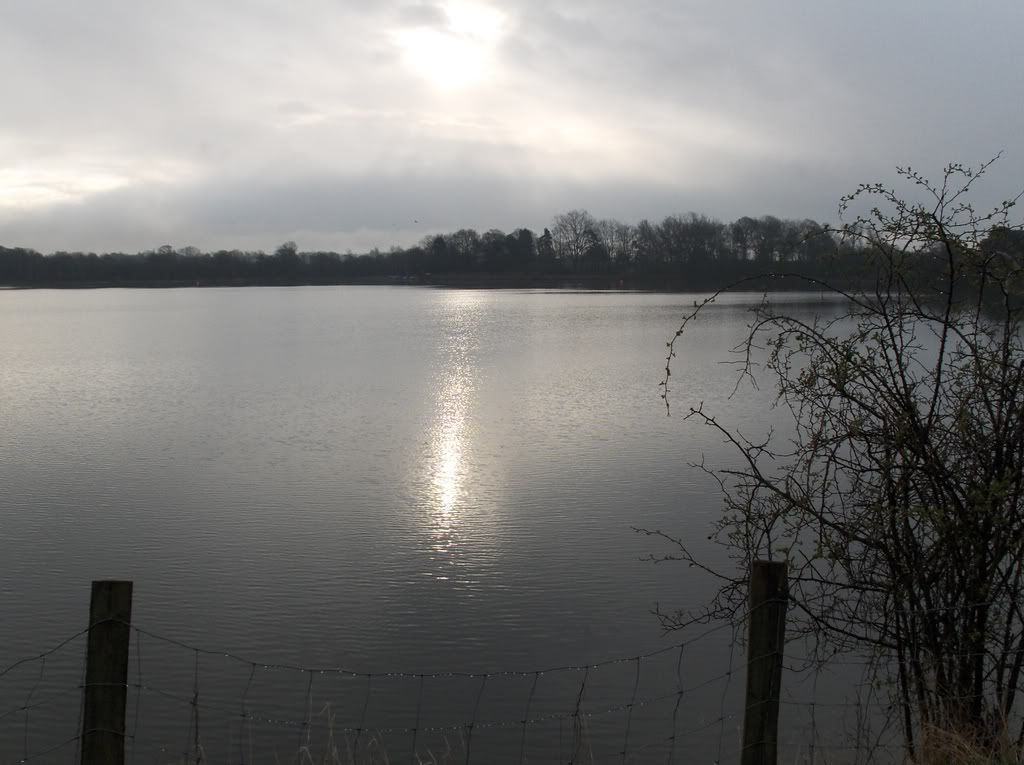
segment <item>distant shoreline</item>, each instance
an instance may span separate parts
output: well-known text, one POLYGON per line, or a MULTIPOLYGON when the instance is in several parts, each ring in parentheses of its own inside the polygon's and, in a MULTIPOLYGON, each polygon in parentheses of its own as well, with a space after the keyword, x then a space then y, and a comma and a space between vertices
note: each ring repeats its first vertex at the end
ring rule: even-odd
MULTIPOLYGON (((563 274, 551 275, 521 276, 466 274, 467 275, 388 277, 326 282, 274 280, 133 280, 89 281, 59 280, 24 283, 0 284, 0 290, 12 291, 46 289, 55 290, 106 289, 154 289, 337 286, 401 286, 472 289, 533 289, 686 293, 708 292, 726 286, 705 280, 634 278, 623 276, 588 275, 568 276, 563 274)), ((805 281, 795 277, 781 277, 776 275, 753 279, 744 286, 751 290, 820 292, 820 288, 811 286, 805 281)))

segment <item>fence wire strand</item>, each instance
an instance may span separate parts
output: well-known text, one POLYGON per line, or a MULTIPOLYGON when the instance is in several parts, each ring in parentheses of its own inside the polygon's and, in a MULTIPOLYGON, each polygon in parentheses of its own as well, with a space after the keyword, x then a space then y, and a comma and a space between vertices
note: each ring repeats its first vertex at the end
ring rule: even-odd
POLYGON ((522 723, 522 732, 520 744, 520 755, 519 759, 520 765, 524 765, 526 761, 526 746, 528 726, 528 722, 530 718, 532 704, 541 673, 536 671, 533 678, 527 700, 526 707, 522 723))
POLYGON ((635 678, 629 704, 627 706, 623 747, 621 754, 621 761, 625 764, 629 745, 629 740, 633 713, 633 709, 640 683, 641 669, 641 658, 636 658, 635 678))
MULTIPOLYGON (((208 758, 204 738, 222 717, 238 727, 238 740, 227 743, 239 763, 254 763, 254 736, 289 730, 290 748, 298 738, 300 757, 313 761, 313 746, 322 747, 319 731, 327 727, 332 748, 335 734, 354 764, 369 751, 379 758, 409 751, 410 763, 435 762, 440 752, 445 760, 487 761, 485 749, 500 730, 513 730, 510 757, 524 765, 542 745, 553 748, 556 734, 559 760, 571 764, 594 760, 597 736, 603 736, 604 753, 622 763, 647 761, 648 755, 674 765, 689 737, 702 734, 720 764, 740 718, 750 708, 735 710, 732 705, 738 646, 744 641, 736 622, 713 625, 690 638, 643 653, 586 663, 569 663, 538 669, 498 669, 487 671, 410 672, 406 671, 366 672, 350 666, 309 666, 253 660, 231 652, 196 645, 134 625, 134 683, 127 686, 134 700, 129 733, 119 732, 132 745, 131 762, 147 758, 138 748, 138 738, 162 706, 182 704, 189 717, 183 761, 200 765, 208 758), (473 703, 468 718, 435 722, 426 703, 428 683, 441 689, 446 682, 470 684, 464 696, 473 703), (265 685, 288 680, 262 680, 264 673, 297 673, 305 683, 304 712, 298 716, 280 712, 267 704, 265 685), (397 693, 403 682, 416 682, 412 725, 370 718, 374 697, 397 693), (192 655, 191 689, 159 679, 161 645, 183 649, 192 655), (727 671, 703 677, 688 647, 727 634, 727 671), (245 674, 239 691, 211 690, 212 659, 239 663, 245 674), (688 727, 690 700, 704 698, 718 688, 718 715, 688 727), (502 696, 491 685, 508 681, 521 690, 501 703, 521 709, 521 714, 492 714, 492 700, 502 696), (329 683, 339 682, 351 711, 331 706, 329 683), (657 691, 644 684, 644 667, 658 668, 657 691), (553 708, 543 707, 548 675, 555 678, 553 708), (606 700, 601 694, 605 678, 623 678, 605 695, 622 694, 606 700), (666 722, 672 726, 668 736, 663 733, 666 722), (717 729, 717 742, 708 732, 717 729), (483 730, 496 732, 480 738, 483 730)), ((74 735, 50 748, 41 748, 31 726, 50 713, 37 712, 87 688, 84 672, 79 684, 54 691, 48 658, 88 632, 86 628, 44 652, 15 661, 0 670, 0 681, 36 661, 39 670, 20 704, 0 712, 0 724, 21 715, 21 762, 36 761, 57 750, 82 742, 83 732, 81 705, 74 735)), ((853 714, 858 720, 886 714, 892 707, 873 687, 853 699, 819 698, 818 680, 822 664, 811 662, 811 699, 782 698, 778 704, 809 715, 809 739, 804 740, 803 751, 811 763, 840 748, 822 738, 821 721, 834 714, 853 714)), ((830 666, 871 668, 886 660, 883 656, 842 656, 823 661, 830 666)), ((871 752, 888 752, 884 731, 872 743, 871 752)), ((763 657, 744 657, 746 664, 763 657)))

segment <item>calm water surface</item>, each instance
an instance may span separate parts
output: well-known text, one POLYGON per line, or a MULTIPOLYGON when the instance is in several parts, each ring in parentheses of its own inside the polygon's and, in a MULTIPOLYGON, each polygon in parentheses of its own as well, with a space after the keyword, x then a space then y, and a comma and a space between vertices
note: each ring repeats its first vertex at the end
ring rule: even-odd
MULTIPOLYGON (((678 641, 660 634, 653 606, 698 606, 713 585, 679 564, 654 565, 640 558, 666 549, 630 531, 633 526, 664 529, 701 544, 720 505, 708 482, 687 463, 730 459, 714 432, 682 419, 686 406, 700 402, 747 431, 761 432, 774 422, 770 392, 743 391, 730 399, 735 370, 719 363, 741 337, 756 295, 735 295, 719 302, 683 337, 675 367, 672 418, 658 396, 666 344, 695 295, 335 287, 174 290, 20 291, 0 292, 0 488, 2 492, 0 665, 67 638, 86 624, 89 581, 122 577, 135 581, 134 623, 154 633, 270 663, 424 673, 540 668, 634 655, 678 641)), ((141 645, 140 682, 192 697, 193 654, 153 640, 141 645)), ((185 749, 190 711, 143 698, 142 726, 159 762, 185 749)), ((201 688, 223 690, 225 704, 237 709, 248 667, 203 657, 201 688)), ((264 682, 292 689, 269 694, 293 717, 304 718, 306 678, 282 672, 264 682)), ((686 670, 691 677, 725 671, 725 634, 686 670)), ((467 712, 448 707, 476 691, 444 689, 426 706, 458 723, 467 712)), ((234 747, 240 731, 207 721, 207 747, 234 747)), ((0 680, 1 713, 25 700, 12 676, 0 680)), ((18 715, 3 744, 12 756, 22 756, 24 717, 18 715)), ((810 312, 830 309, 815 296, 779 296, 810 312)), ((56 658, 40 687, 59 685, 56 658)), ((54 738, 44 730, 33 751, 54 738)), ((628 702, 629 687, 609 699, 628 702)), ((45 710, 29 725, 35 737, 45 710)), ((317 687, 316 704, 331 695, 317 687)), ((80 662, 80 642, 68 648, 80 662)))

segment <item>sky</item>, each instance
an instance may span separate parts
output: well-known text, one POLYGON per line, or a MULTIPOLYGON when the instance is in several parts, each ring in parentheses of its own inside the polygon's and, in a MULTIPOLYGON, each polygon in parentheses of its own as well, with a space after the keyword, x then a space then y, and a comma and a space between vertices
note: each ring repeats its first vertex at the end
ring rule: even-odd
POLYGON ((949 161, 977 164, 1003 151, 979 199, 986 205, 1014 195, 1024 184, 1024 4, 1018 0, 717 1, 653 0, 301 0, 0 0, 0 245, 62 250, 135 252, 163 245, 272 250, 291 239, 303 250, 363 251, 412 244, 426 235, 464 228, 541 231, 555 215, 575 207, 629 223, 692 211, 725 220, 767 214, 835 223, 838 198, 863 181, 894 181, 896 167, 909 164, 935 178, 949 161))

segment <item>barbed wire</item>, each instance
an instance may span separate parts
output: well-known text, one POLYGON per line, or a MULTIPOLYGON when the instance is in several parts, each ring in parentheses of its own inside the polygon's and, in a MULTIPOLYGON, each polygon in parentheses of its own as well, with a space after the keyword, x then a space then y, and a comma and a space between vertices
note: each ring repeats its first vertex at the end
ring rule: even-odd
MULTIPOLYGON (((532 725, 553 721, 566 721, 579 718, 588 720, 613 714, 634 708, 640 708, 678 697, 678 691, 654 697, 641 699, 595 711, 583 711, 576 709, 570 712, 548 714, 522 720, 486 720, 473 723, 474 727, 482 729, 532 725)), ((771 702, 760 701, 749 704, 741 710, 722 714, 718 717, 680 732, 673 730, 672 735, 643 745, 633 750, 632 757, 662 744, 670 747, 669 762, 673 762, 675 742, 733 721, 740 721, 744 714, 760 705, 771 702)), ((456 733, 467 727, 467 722, 443 726, 404 726, 345 727, 335 731, 347 734, 368 731, 376 735, 383 734, 424 732, 439 733, 456 733)), ((130 741, 135 739, 135 735, 101 728, 96 728, 68 738, 55 745, 32 756, 26 754, 17 762, 27 763, 43 757, 80 740, 83 736, 93 733, 112 733, 130 741)), ((141 685, 139 691, 152 692, 177 701, 191 708, 195 707, 207 711, 225 711, 227 708, 195 703, 194 697, 175 694, 161 689, 141 685)), ((247 718, 279 726, 289 726, 306 732, 312 717, 296 720, 267 718, 251 715, 247 718)), ((832 751, 851 751, 864 748, 856 745, 822 744, 816 740, 816 748, 832 751)), ((193 751, 184 753, 186 763, 191 753, 198 763, 202 758, 202 747, 198 744, 193 751)), ((889 744, 879 744, 874 748, 903 752, 905 747, 889 744)), ((762 740, 747 744, 744 749, 772 742, 762 740)), ((309 750, 310 743, 307 737, 299 750, 309 750)), ((807 702, 782 701, 781 703, 808 705, 807 702)), ((853 703, 828 705, 855 707, 853 703)), ((721 680, 728 675, 722 673, 713 680, 721 680)), ((623 761, 628 761, 631 756, 627 753, 623 761)), ((82 690, 76 687, 67 692, 82 690)), ((520 761, 525 762, 521 753, 520 761)))
MULTIPOLYGON (((132 744, 131 760, 134 764, 139 751, 134 745, 145 726, 144 708, 149 709, 155 696, 182 705, 189 711, 185 745, 180 751, 183 761, 199 763, 205 759, 203 735, 211 717, 235 720, 239 728, 237 762, 253 762, 253 731, 261 728, 295 730, 297 749, 312 758, 313 736, 328 711, 332 733, 343 734, 348 752, 362 752, 361 745, 379 747, 383 736, 411 735, 410 762, 420 763, 419 748, 427 735, 443 735, 450 751, 449 735, 459 743, 468 764, 474 754, 475 731, 518 729, 518 763, 527 763, 531 731, 544 726, 558 727, 559 751, 564 751, 566 731, 569 735, 566 762, 577 763, 592 755, 591 722, 622 714, 614 755, 623 765, 656 747, 667 753, 667 763, 674 763, 680 742, 693 735, 718 728, 716 762, 722 762, 729 725, 763 701, 733 712, 730 703, 737 645, 744 641, 736 622, 714 625, 689 638, 642 653, 590 662, 570 663, 539 668, 424 672, 392 671, 369 672, 346 666, 305 666, 284 662, 264 662, 194 644, 135 625, 126 625, 134 635, 134 683, 79 683, 55 690, 43 687, 52 656, 89 632, 82 629, 47 650, 15 661, 0 670, 0 681, 7 682, 14 671, 38 661, 38 670, 22 702, 0 713, 0 724, 24 714, 20 763, 36 761, 93 733, 113 733, 97 729, 78 733, 38 752, 30 749, 30 715, 43 707, 56 706, 91 687, 116 685, 132 692, 133 701, 130 730, 117 733, 132 744), (427 681, 476 680, 471 714, 451 723, 435 724, 424 718, 427 681), (303 714, 291 718, 269 709, 251 694, 262 672, 294 672, 304 678, 303 714), (385 680, 416 682, 413 724, 371 724, 369 712, 373 696, 385 680), (689 647, 729 630, 727 670, 693 683, 685 665, 689 647), (187 691, 147 679, 158 644, 187 650, 192 657, 191 688, 187 691), (329 702, 317 712, 316 694, 323 694, 321 676, 365 681, 355 713, 337 720, 329 702), (524 679, 528 688, 521 714, 481 715, 482 704, 490 683, 502 679, 524 679), (235 701, 220 701, 202 689, 210 684, 207 658, 234 661, 246 668, 245 683, 235 701), (578 674, 578 682, 562 709, 537 711, 538 690, 546 676, 578 674), (712 685, 721 688, 718 716, 694 726, 681 725, 685 699, 699 698, 712 685), (628 665, 629 683, 622 682, 622 703, 606 703, 590 688, 598 670, 628 665), (660 682, 672 681, 671 691, 650 693, 642 681, 644 664, 672 656, 673 673, 665 666, 660 682), (654 735, 652 717, 637 728, 640 710, 663 709, 662 723, 671 726, 669 735, 654 735), (250 735, 246 753, 245 731, 250 735)), ((890 713, 896 702, 876 698, 847 700, 818 699, 817 677, 822 667, 875 667, 891 658, 881 655, 841 655, 810 661, 804 668, 815 669, 811 700, 788 698, 777 700, 781 707, 807 709, 810 715, 810 757, 813 764, 816 752, 844 749, 820 740, 817 715, 820 710, 890 713)), ((745 664, 764 657, 746 656, 745 664)), ((80 710, 77 731, 82 727, 80 710)), ((887 749, 880 741, 875 748, 887 749)))
MULTIPOLYGON (((137 633, 135 645, 137 686, 135 699, 134 716, 131 738, 134 742, 136 736, 137 736, 141 713, 141 705, 142 691, 141 687, 142 669, 142 646, 141 635, 137 633)), ((136 747, 132 747, 131 765, 134 765, 136 758, 136 747)))
MULTIPOLYGON (((141 626, 127 625, 134 636, 134 677, 125 683, 87 683, 83 675, 80 682, 39 697, 38 692, 49 667, 47 659, 90 631, 84 628, 46 651, 17 660, 0 671, 3 679, 20 667, 38 662, 38 673, 23 702, 0 714, 0 723, 19 714, 25 714, 21 762, 29 762, 76 743, 80 746, 84 736, 97 731, 78 732, 53 746, 32 752, 29 745, 30 713, 97 687, 123 686, 134 698, 128 729, 118 734, 133 745, 130 758, 134 763, 139 753, 134 744, 145 725, 143 709, 151 706, 145 700, 158 697, 183 706, 188 712, 188 726, 181 756, 185 762, 201 762, 204 757, 202 735, 204 717, 232 717, 243 731, 257 725, 296 730, 299 751, 310 752, 315 716, 314 697, 316 678, 324 675, 366 680, 357 723, 336 724, 337 733, 355 737, 354 749, 358 751, 361 739, 379 741, 381 735, 412 734, 411 757, 415 763, 421 734, 448 734, 462 738, 467 763, 473 754, 474 732, 515 728, 519 730, 519 762, 527 762, 529 731, 539 726, 558 724, 560 731, 571 730, 569 762, 581 761, 590 745, 586 741, 590 721, 625 714, 625 728, 618 753, 624 763, 635 753, 636 715, 642 710, 673 701, 671 717, 672 734, 664 739, 674 751, 682 697, 729 678, 731 671, 683 687, 686 647, 728 628, 727 624, 708 628, 687 640, 634 655, 589 662, 570 663, 529 670, 414 672, 400 671, 366 672, 343 666, 308 666, 246 659, 233 652, 215 650, 161 634, 141 626), (425 684, 428 680, 478 680, 471 716, 454 724, 425 724, 423 717, 425 684), (264 711, 251 694, 260 671, 285 671, 302 673, 306 686, 304 713, 299 719, 264 711), (417 682, 415 718, 412 725, 370 725, 368 715, 372 692, 381 680, 412 680, 417 682), (238 702, 228 703, 202 695, 203 657, 225 659, 242 663, 248 669, 238 702), (170 645, 192 653, 191 692, 178 690, 147 679, 146 670, 157 652, 154 645, 170 645), (487 717, 481 714, 488 683, 505 678, 529 678, 529 689, 523 714, 504 717, 487 717), (589 701, 589 682, 598 669, 633 664, 633 683, 625 703, 598 705, 589 701), (558 711, 535 711, 539 686, 547 676, 578 673, 579 681, 571 704, 558 711), (675 665, 676 689, 668 693, 642 694, 641 676, 644 663, 677 652, 675 665)), ((244 734, 239 738, 237 755, 240 762, 246 761, 244 734)), ((81 731, 81 707, 76 721, 81 731)), ((91 625, 115 622, 112 618, 91 625)))
MULTIPOLYGON (((488 720, 466 721, 444 725, 422 726, 351 726, 336 728, 337 732, 354 733, 369 731, 392 733, 413 733, 417 731, 433 733, 451 733, 463 731, 472 725, 475 729, 517 728, 523 725, 536 725, 548 722, 570 721, 574 718, 588 718, 601 717, 626 711, 630 704, 625 703, 591 711, 577 710, 539 715, 527 719, 515 718, 488 720)), ((304 719, 266 717, 251 712, 246 719, 279 727, 295 728, 304 731, 311 721, 304 719)), ((152 686, 142 686, 142 690, 192 707, 192 698, 152 686)), ((676 698, 677 692, 637 700, 632 706, 640 708, 676 698)), ((229 712, 228 706, 199 704, 200 711, 213 712, 229 712)), ((722 680, 723 674, 714 680, 722 680)))
POLYGON ((0 671, 0 679, 2 679, 12 671, 24 665, 37 661, 42 660, 57 653, 75 640, 86 635, 92 627, 91 626, 83 629, 75 633, 49 649, 43 651, 38 654, 22 658, 13 662, 0 671))
POLYGON ((31 756, 26 755, 17 761, 19 764, 32 762, 73 744, 78 744, 84 736, 97 733, 101 733, 114 734, 120 736, 124 736, 123 732, 101 728, 91 728, 91 729, 67 738, 63 740, 59 743, 31 756))
MULTIPOLYGON (((639 660, 648 660, 677 650, 682 646, 693 644, 724 630, 732 628, 730 624, 722 624, 708 629, 688 640, 676 643, 644 653, 578 664, 569 664, 550 666, 538 669, 523 669, 429 672, 397 671, 366 672, 339 666, 309 666, 277 662, 256 661, 232 652, 200 647, 175 638, 168 637, 134 625, 128 625, 134 631, 150 638, 200 654, 230 659, 245 665, 254 665, 261 669, 291 671, 302 673, 333 674, 364 678, 370 676, 375 677, 417 679, 422 676, 430 679, 451 678, 510 677, 529 677, 538 673, 542 675, 558 672, 591 670, 639 660)), ((105 620, 112 623, 118 620, 105 620)))
MULTIPOLYGON (((564 667, 551 670, 539 670, 532 673, 510 672, 476 673, 422 673, 414 675, 407 673, 355 673, 345 670, 338 673, 370 680, 386 678, 395 679, 416 679, 420 684, 427 679, 445 679, 454 677, 477 678, 482 680, 475 709, 479 707, 479 700, 488 678, 529 675, 537 681, 546 674, 562 671, 579 671, 585 673, 574 709, 578 709, 582 704, 586 683, 586 676, 591 670, 623 662, 616 660, 596 664, 564 667)), ((30 701, 39 687, 38 677, 24 703, 0 713, 0 722, 16 714, 40 708, 73 694, 79 694, 87 688, 106 687, 119 687, 132 689, 138 692, 144 691, 168 693, 156 687, 139 683, 88 683, 83 681, 34 702, 30 701)), ((882 702, 844 701, 826 702, 781 698, 778 703, 791 706, 846 707, 865 706, 890 709, 896 702, 882 702)), ((200 710, 206 709, 224 712, 234 711, 227 704, 218 706, 198 702, 198 674, 190 696, 172 695, 168 696, 200 710)), ((295 721, 297 725, 308 726, 312 707, 312 684, 315 673, 328 674, 335 670, 296 670, 308 676, 307 701, 307 715, 301 720, 295 721)), ((735 671, 731 669, 686 689, 685 693, 693 693, 720 682, 730 680, 735 671)), ((281 668, 253 663, 246 689, 242 696, 242 710, 238 715, 242 720, 256 719, 246 706, 246 697, 256 668, 281 668)), ((646 702, 636 699, 638 681, 634 686, 630 700, 607 711, 628 711, 632 705, 641 706, 646 702)), ((680 688, 657 698, 660 699, 677 698, 684 695, 681 671, 677 669, 680 688)), ((970 694, 958 695, 943 694, 943 698, 952 701, 970 700, 976 697, 970 694)), ((137 729, 142 706, 136 702, 134 709, 133 728, 137 729)), ((638 663, 651 655, 623 660, 638 663)), ((773 655, 769 653, 746 660, 750 662, 773 655)), ((396 729, 414 731, 416 726, 396 729)), ((566 712, 564 717, 571 718, 575 712, 566 712)), ((684 646, 679 646, 680 664, 684 646)), ((190 738, 194 738, 195 729, 189 731, 190 738)), ((365 719, 366 702, 361 720, 365 719)), ((531 700, 535 685, 531 686, 531 700)), ((418 707, 422 705, 422 699, 418 699, 418 707)), ((352 731, 359 730, 361 726, 355 726, 352 731)), ((857 665, 861 663, 848 663, 847 666, 857 665)), ((522 722, 522 718, 517 718, 515 722, 522 722)), ((369 697, 368 692, 363 695, 369 697)))
MULTIPOLYGON (((726 674, 726 681, 723 686, 720 702, 720 712, 725 706, 731 682, 737 638, 737 632, 734 626, 729 646, 728 670, 726 674)), ((723 744, 725 732, 725 718, 724 714, 720 714, 719 721, 719 733, 716 757, 716 764, 722 761, 723 744)))
POLYGON ((84 686, 80 684, 78 684, 63 691, 51 694, 45 698, 34 703, 27 703, 10 709, 4 713, 0 713, 0 722, 19 713, 30 712, 31 710, 41 708, 61 699, 73 694, 80 694, 84 686))
MULTIPOLYGON (((0 679, 23 665, 42 660, 60 651, 75 640, 88 634, 89 630, 102 624, 121 624, 130 628, 135 633, 203 655, 229 658, 247 665, 254 664, 261 668, 306 672, 344 674, 361 677, 372 676, 416 678, 467 677, 529 676, 538 672, 542 674, 561 671, 595 669, 616 664, 653 658, 697 642, 718 632, 734 629, 735 623, 743 623, 751 614, 750 610, 736 614, 734 621, 722 623, 709 628, 689 639, 639 654, 586 663, 559 665, 539 669, 519 670, 495 670, 470 672, 454 671, 426 673, 409 671, 362 672, 338 666, 308 666, 276 662, 256 661, 231 652, 199 646, 116 619, 103 619, 74 633, 49 649, 17 660, 0 670, 0 679)), ((916 615, 970 609, 1000 604, 996 601, 985 601, 976 603, 914 610, 891 610, 892 614, 916 615)), ((853 660, 836 657, 827 660, 831 664, 862 663, 871 659, 853 660)), ((1024 654, 1024 648, 1005 650, 1006 655, 1024 654)), ((955 654, 966 657, 984 655, 984 652, 965 653, 955 654)))

